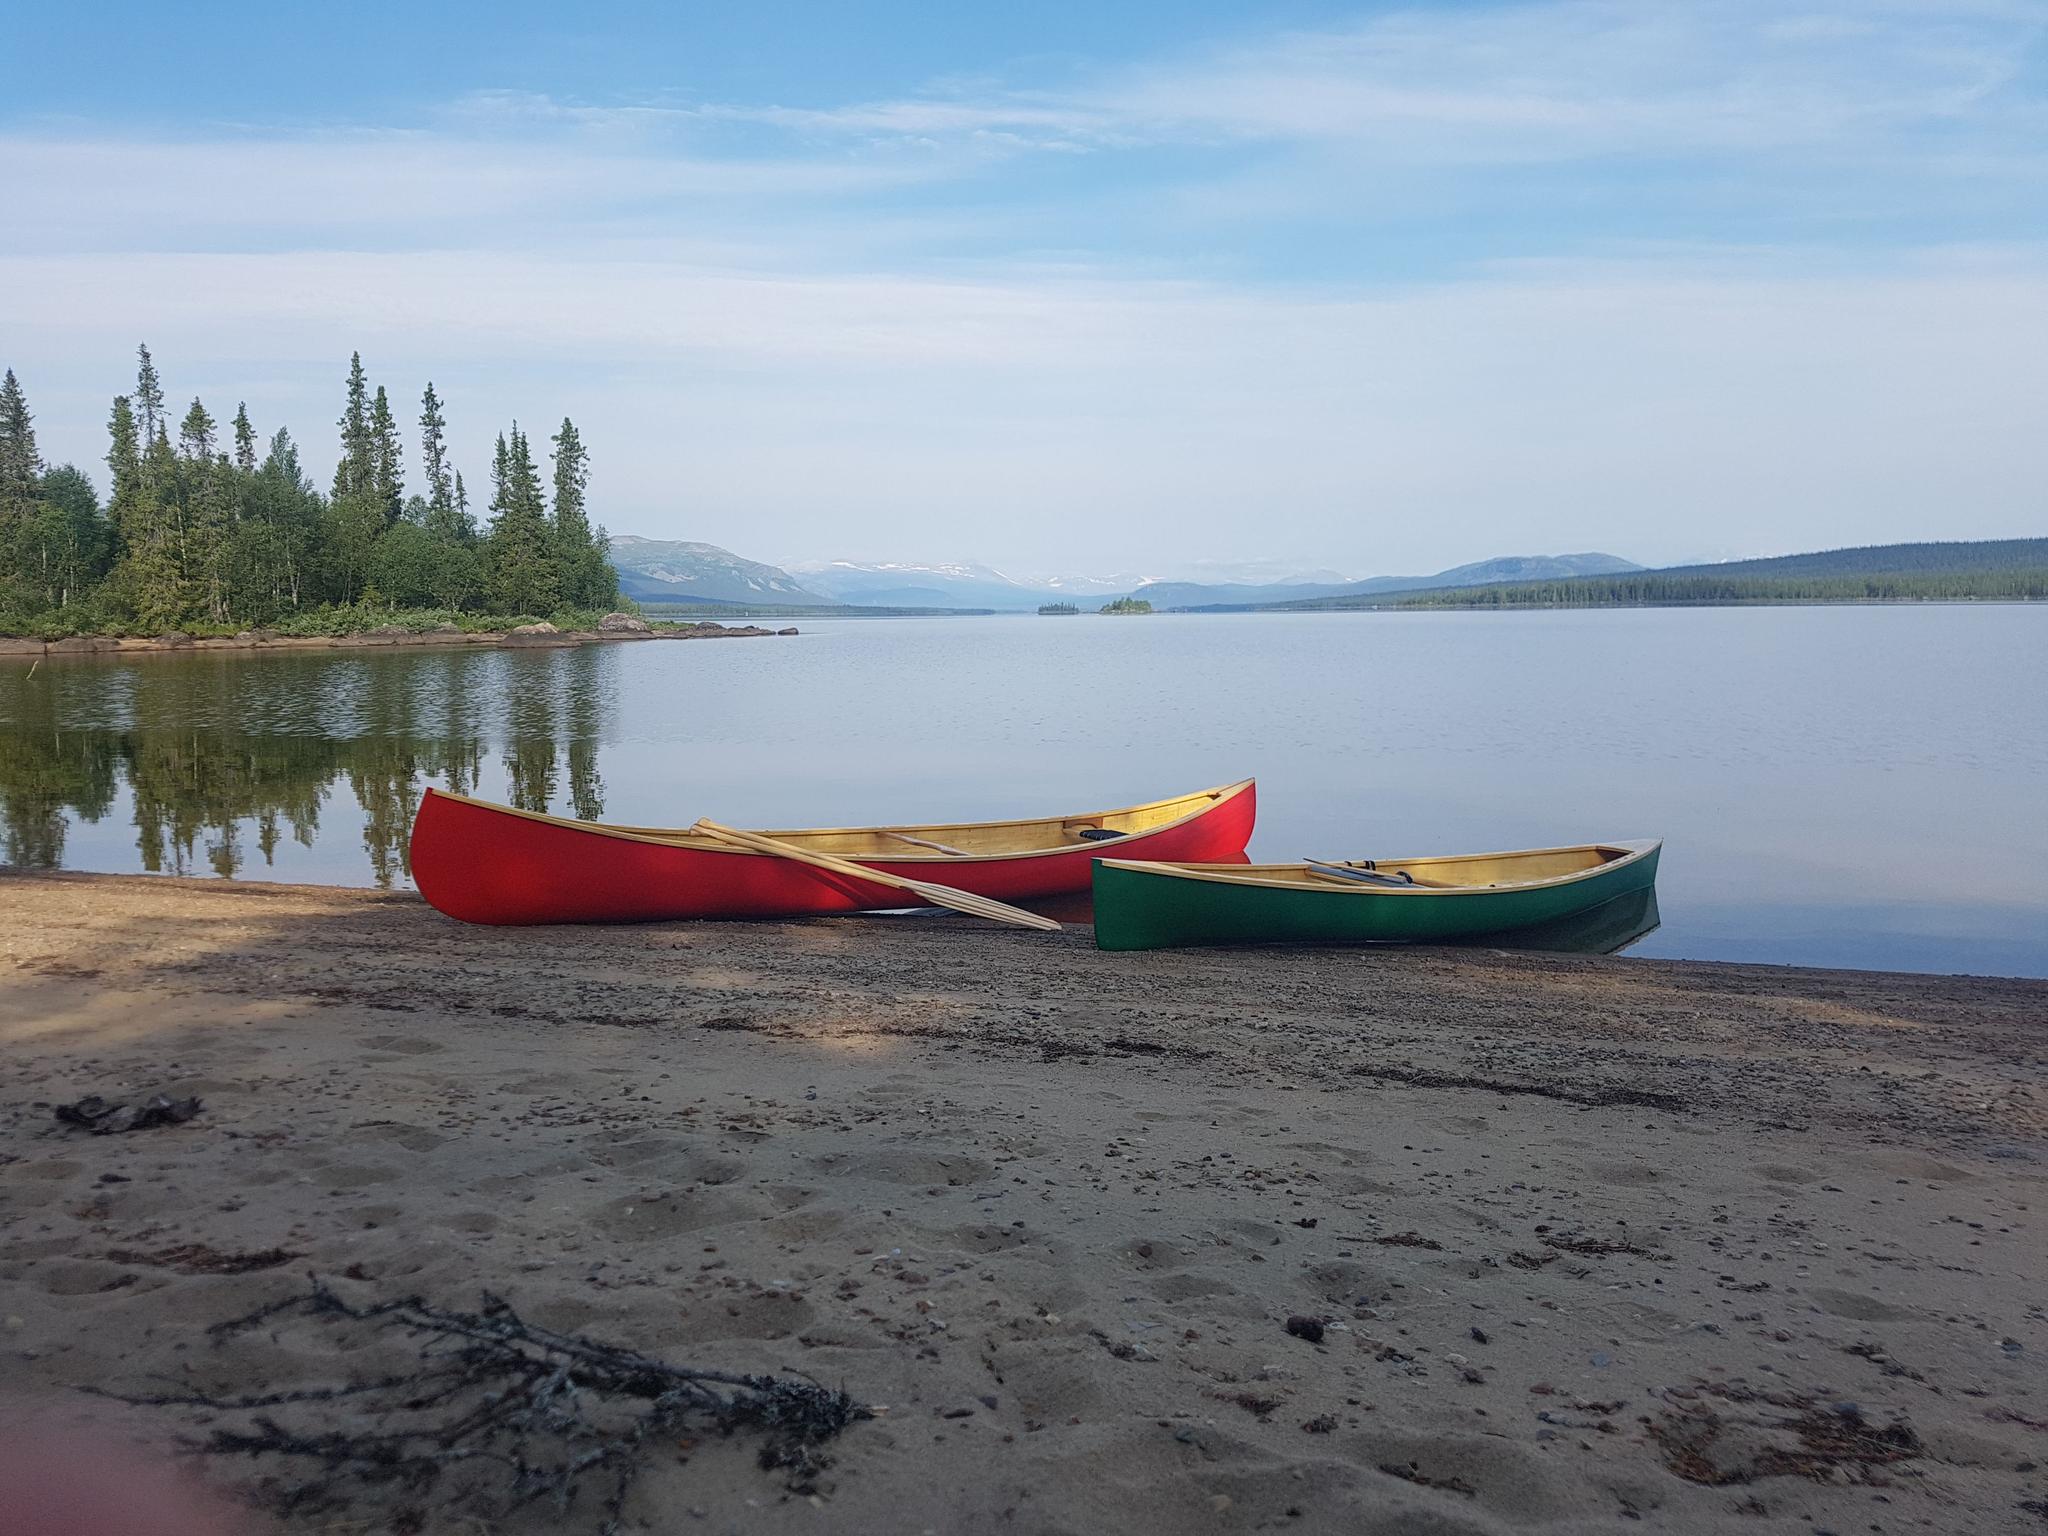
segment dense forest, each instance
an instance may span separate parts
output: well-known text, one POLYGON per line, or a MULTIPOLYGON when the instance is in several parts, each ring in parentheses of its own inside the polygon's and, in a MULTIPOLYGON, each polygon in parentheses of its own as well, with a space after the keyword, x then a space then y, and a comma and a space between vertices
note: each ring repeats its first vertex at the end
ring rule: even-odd
POLYGON ((1416 607, 1489 607, 1723 605, 1759 603, 2048 600, 2048 538, 1867 546, 1712 565, 1665 568, 1612 575, 1501 583, 1365 596, 1318 599, 1276 606, 1297 609, 1416 607))
POLYGON ((408 496, 401 433, 385 387, 370 387, 359 354, 352 358, 339 422, 339 456, 330 493, 323 496, 307 477, 290 431, 280 427, 262 444, 243 404, 225 428, 198 398, 174 424, 155 362, 144 345, 133 391, 114 398, 109 418, 109 493, 104 505, 90 475, 72 465, 44 466, 25 392, 10 368, 0 383, 0 634, 230 632, 258 626, 299 633, 329 633, 411 617, 534 618, 604 611, 620 600, 605 533, 591 524, 587 504, 589 453, 568 418, 551 440, 552 476, 546 491, 530 440, 516 422, 495 441, 486 519, 481 526, 448 449, 443 403, 428 382, 418 417, 421 489, 408 496))

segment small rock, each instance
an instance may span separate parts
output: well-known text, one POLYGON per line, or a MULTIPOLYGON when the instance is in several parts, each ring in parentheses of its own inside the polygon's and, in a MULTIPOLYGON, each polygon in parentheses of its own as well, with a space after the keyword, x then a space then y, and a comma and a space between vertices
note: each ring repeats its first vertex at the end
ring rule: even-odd
POLYGON ((1292 1315, 1286 1319, 1285 1331, 1289 1334, 1312 1343, 1320 1343, 1325 1335, 1325 1325, 1321 1320, 1303 1315, 1292 1315))

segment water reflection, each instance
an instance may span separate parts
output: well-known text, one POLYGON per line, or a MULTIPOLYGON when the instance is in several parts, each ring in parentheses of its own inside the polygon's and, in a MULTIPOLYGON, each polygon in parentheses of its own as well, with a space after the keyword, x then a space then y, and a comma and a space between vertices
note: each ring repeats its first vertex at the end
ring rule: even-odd
POLYGON ((1662 921, 1654 888, 1621 895, 1592 909, 1526 928, 1459 941, 1467 947, 1595 954, 1613 954, 1625 951, 1657 929, 1662 921))
POLYGON ((965 821, 1132 803, 1258 773, 1262 799, 1252 858, 1276 862, 1335 847, 1362 856, 1562 845, 1596 837, 1663 836, 1663 926, 1636 942, 1637 954, 2048 976, 2048 821, 2038 811, 2048 764, 2048 711, 2015 709, 2048 670, 2048 605, 1899 608, 1667 610, 1411 616, 1162 616, 1141 623, 992 618, 804 625, 801 639, 543 650, 355 651, 17 663, 0 658, 0 860, 35 868, 180 871, 338 884, 403 884, 408 820, 429 783, 525 807, 640 824, 679 824, 696 816, 766 826, 965 821))
POLYGON ((526 809, 548 811, 566 774, 566 811, 595 819, 605 807, 597 750, 610 694, 599 675, 601 652, 565 651, 523 655, 441 653, 375 658, 165 658, 112 670, 101 664, 54 668, 0 698, 0 860, 23 869, 65 868, 68 837, 126 811, 134 829, 134 866, 148 873, 235 875, 274 868, 286 842, 309 851, 321 840, 323 814, 361 817, 361 847, 370 883, 386 889, 410 879, 407 838, 422 793, 429 783, 468 793, 485 787, 495 737, 508 799, 526 809))

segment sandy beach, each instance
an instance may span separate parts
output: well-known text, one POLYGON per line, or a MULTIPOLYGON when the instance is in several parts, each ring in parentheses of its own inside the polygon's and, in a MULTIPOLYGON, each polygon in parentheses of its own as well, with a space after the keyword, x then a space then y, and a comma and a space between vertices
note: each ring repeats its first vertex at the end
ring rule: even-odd
MULTIPOLYGON (((1450 950, 1098 954, 1083 927, 1041 937, 939 916, 541 931, 462 928, 407 895, 164 879, 0 874, 0 1410, 13 1423, 92 1423, 160 1445, 208 1427, 200 1409, 115 1407, 80 1389, 144 1392, 167 1379, 282 1394, 336 1380, 353 1365, 313 1323, 209 1335, 209 1326, 302 1291, 316 1271, 347 1296, 473 1307, 488 1289, 535 1321, 728 1372, 801 1372, 881 1410, 824 1445, 819 1467, 765 1469, 746 1435, 655 1446, 625 1524, 659 1532, 1639 1532, 2028 1532, 2048 1531, 2048 1245, 2032 1206, 2048 1199, 2048 983, 1450 950), (188 1123, 101 1137, 55 1122, 58 1103, 159 1093, 204 1101, 188 1123)), ((481 1530, 429 1500, 382 1493, 288 1528, 481 1530)), ((565 1516, 538 1504, 496 1530, 596 1530, 588 1500, 565 1516)), ((240 1492, 287 1469, 249 1459, 207 1461, 208 1480, 240 1492)), ((280 1407, 297 1424, 346 1425, 347 1402, 280 1407)))

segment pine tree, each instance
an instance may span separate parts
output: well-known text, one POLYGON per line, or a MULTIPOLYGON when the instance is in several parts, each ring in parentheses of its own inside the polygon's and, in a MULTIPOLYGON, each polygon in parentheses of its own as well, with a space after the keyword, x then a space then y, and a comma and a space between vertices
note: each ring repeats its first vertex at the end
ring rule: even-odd
POLYGON ((244 474, 253 474, 257 468, 254 428, 247 414, 246 402, 238 402, 238 408, 234 420, 235 460, 236 468, 244 474))
POLYGON ((380 384, 376 389, 370 415, 370 429, 373 459, 372 482, 374 495, 387 525, 397 522, 404 511, 402 447, 385 388, 380 384))

